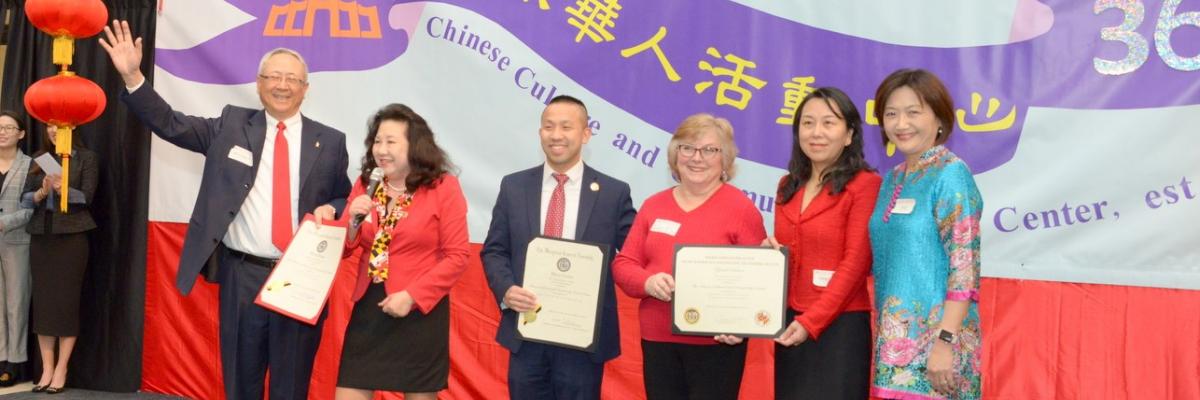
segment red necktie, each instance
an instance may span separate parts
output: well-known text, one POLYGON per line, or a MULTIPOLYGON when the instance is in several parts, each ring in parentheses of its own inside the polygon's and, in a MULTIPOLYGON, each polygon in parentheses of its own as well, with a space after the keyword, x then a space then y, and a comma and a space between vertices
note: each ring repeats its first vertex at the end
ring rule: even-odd
POLYGON ((564 184, 568 178, 565 174, 555 173, 551 175, 557 180, 557 184, 551 196, 545 222, 544 235, 551 237, 562 237, 563 223, 565 211, 565 201, 564 184))
POLYGON ((287 140, 284 134, 286 126, 282 121, 277 124, 277 132, 274 145, 274 151, 272 193, 272 211, 271 238, 272 242, 281 252, 285 250, 292 237, 291 206, 289 162, 289 150, 287 140))

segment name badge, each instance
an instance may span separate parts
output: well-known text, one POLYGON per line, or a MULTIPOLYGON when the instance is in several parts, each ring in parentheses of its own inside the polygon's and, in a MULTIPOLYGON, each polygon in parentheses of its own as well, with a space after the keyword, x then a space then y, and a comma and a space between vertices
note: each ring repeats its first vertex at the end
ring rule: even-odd
POLYGON ((657 232, 672 236, 676 235, 681 225, 680 223, 674 221, 663 219, 656 219, 650 229, 653 232, 657 232))
POLYGON ((228 157, 233 160, 237 161, 247 166, 253 166, 253 158, 252 153, 248 150, 242 147, 236 145, 231 148, 228 157))
POLYGON ((814 286, 821 287, 827 287, 832 278, 835 272, 831 270, 826 270, 814 269, 812 282, 814 286))
POLYGON ((892 214, 911 214, 914 209, 916 204, 915 199, 909 198, 900 198, 902 199, 897 199, 896 203, 892 210, 892 214))

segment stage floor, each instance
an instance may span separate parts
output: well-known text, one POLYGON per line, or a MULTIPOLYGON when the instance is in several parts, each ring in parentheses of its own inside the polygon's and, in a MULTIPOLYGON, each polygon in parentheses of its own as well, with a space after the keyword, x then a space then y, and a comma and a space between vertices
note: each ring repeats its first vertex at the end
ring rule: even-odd
MULTIPOLYGON (((167 400, 184 399, 181 397, 147 393, 119 393, 101 392, 72 388, 68 388, 67 390, 51 397, 55 400, 167 400)), ((34 393, 30 392, 33 386, 29 381, 12 387, 0 389, 0 400, 48 399, 44 393, 34 393)))

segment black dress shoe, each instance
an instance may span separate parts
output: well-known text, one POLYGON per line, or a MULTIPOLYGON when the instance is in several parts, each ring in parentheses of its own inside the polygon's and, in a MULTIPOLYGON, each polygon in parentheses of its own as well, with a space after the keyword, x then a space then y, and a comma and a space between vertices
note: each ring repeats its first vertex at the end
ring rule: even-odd
POLYGON ((45 392, 49 386, 50 385, 35 385, 31 390, 32 393, 38 393, 45 392))
POLYGON ((48 387, 46 388, 45 389, 45 393, 48 394, 58 394, 66 391, 66 387, 48 387))
POLYGON ((28 373, 26 370, 26 363, 12 363, 10 362, 7 369, 5 371, 9 372, 12 376, 14 383, 26 382, 32 380, 28 377, 28 373))

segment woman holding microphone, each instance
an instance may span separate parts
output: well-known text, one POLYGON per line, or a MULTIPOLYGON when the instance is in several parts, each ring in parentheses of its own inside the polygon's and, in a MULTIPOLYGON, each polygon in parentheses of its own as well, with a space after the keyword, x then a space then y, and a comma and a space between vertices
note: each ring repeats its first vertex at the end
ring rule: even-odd
POLYGON ((447 387, 449 368, 449 291, 466 267, 468 256, 466 203, 457 178, 451 174, 447 156, 437 145, 425 120, 406 105, 392 104, 379 110, 370 121, 361 177, 352 189, 344 218, 365 217, 358 230, 348 232, 347 253, 357 247, 362 249, 357 285, 353 297, 355 303, 346 332, 335 396, 339 399, 371 399, 374 391, 404 392, 407 400, 435 399, 438 391, 447 387), (372 171, 382 169, 383 176, 373 193, 366 193, 372 171))

